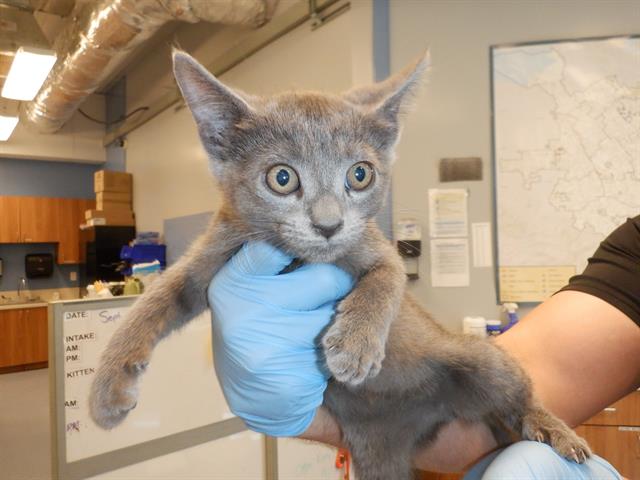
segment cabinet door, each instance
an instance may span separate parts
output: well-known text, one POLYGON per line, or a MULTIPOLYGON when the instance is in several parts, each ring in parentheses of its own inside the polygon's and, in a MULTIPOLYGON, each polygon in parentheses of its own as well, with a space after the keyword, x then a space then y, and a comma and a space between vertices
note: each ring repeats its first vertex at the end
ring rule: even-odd
POLYGON ((20 235, 19 210, 19 197, 0 196, 0 243, 17 243, 21 241, 20 235))
POLYGON ((95 204, 95 200, 89 199, 80 199, 58 198, 53 200, 56 206, 56 218, 57 238, 59 243, 57 261, 58 264, 77 264, 81 263, 80 252, 80 232, 79 228, 81 224, 85 223, 85 210, 92 209, 95 204))
POLYGON ((79 226, 82 222, 79 205, 80 200, 76 199, 71 199, 61 198, 56 200, 57 218, 57 237, 59 242, 57 260, 57 264, 77 264, 80 262, 79 247, 79 226))
POLYGON ((640 426, 640 391, 635 391, 625 397, 617 402, 606 408, 596 415, 585 422, 583 424, 594 425, 607 425, 640 426))
POLYGON ((24 336, 25 340, 24 345, 24 364, 44 362, 48 361, 48 332, 47 311, 46 307, 24 309, 22 324, 25 332, 24 336))
POLYGON ((12 309, 0 311, 0 367, 18 366, 48 361, 48 330, 47 311, 46 307, 23 309, 12 309))
POLYGON ((575 429, 577 433, 585 438, 590 445, 594 453, 604 458, 616 468, 622 476, 631 479, 636 479, 640 478, 640 428, 636 427, 629 427, 583 425, 575 429))
POLYGON ((42 197, 19 197, 20 207, 20 223, 21 241, 25 243, 53 243, 57 241, 57 199, 46 198, 42 197))
POLYGON ((19 309, 11 309, 7 310, 0 310, 0 367, 4 367, 18 365, 22 364, 23 356, 21 346, 23 342, 23 333, 21 327, 21 323, 23 310, 19 309))

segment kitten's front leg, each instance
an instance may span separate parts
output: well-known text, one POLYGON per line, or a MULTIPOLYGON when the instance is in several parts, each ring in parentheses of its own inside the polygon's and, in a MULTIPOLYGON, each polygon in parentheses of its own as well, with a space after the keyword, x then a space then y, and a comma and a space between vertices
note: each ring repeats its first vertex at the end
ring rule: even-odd
POLYGON ((327 366, 337 381, 353 385, 357 385, 379 373, 385 354, 386 341, 391 323, 396 316, 403 296, 406 281, 404 268, 401 260, 386 239, 382 239, 376 249, 382 253, 379 261, 363 276, 359 280, 353 291, 338 305, 334 322, 322 339, 327 366))
POLYGON ((89 401, 91 417, 102 428, 110 429, 119 424, 136 405, 138 393, 137 388, 139 377, 147 367, 153 348, 163 338, 202 312, 207 307, 206 290, 211 279, 228 258, 239 246, 240 235, 225 222, 218 219, 213 222, 205 233, 195 241, 188 252, 178 262, 159 277, 148 290, 136 302, 126 317, 125 322, 114 334, 102 356, 100 366, 92 384, 89 401))

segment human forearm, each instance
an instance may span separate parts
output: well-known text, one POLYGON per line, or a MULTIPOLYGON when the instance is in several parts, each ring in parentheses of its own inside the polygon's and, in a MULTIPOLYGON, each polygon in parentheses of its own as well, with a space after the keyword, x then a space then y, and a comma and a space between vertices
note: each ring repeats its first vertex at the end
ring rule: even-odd
POLYGON ((338 447, 342 446, 342 436, 340 428, 336 421, 324 407, 320 407, 316 410, 316 414, 312 422, 306 430, 298 438, 324 443, 338 447))
MULTIPOLYGON (((546 408, 573 427, 638 386, 640 377, 640 329, 629 318, 607 303, 593 296, 577 292, 561 292, 538 307, 517 325, 497 339, 498 344, 520 363, 533 382, 535 394, 546 408)), ((461 471, 496 447, 496 442, 488 428, 479 424, 471 425, 453 421, 440 431, 436 440, 416 455, 416 466, 421 469, 435 471, 461 471)), ((301 437, 338 446, 340 439, 339 426, 326 410, 321 412, 301 437)))
POLYGON ((594 296, 576 291, 563 291, 552 297, 534 310, 514 328, 498 338, 497 342, 518 361, 531 377, 535 393, 545 407, 572 426, 576 426, 594 414, 639 386, 640 378, 640 328, 618 309, 594 296))

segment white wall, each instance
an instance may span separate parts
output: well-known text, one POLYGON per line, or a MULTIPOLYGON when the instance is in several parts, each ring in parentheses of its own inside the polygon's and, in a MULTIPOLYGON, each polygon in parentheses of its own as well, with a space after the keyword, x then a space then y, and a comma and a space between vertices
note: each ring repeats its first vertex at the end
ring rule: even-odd
MULTIPOLYGON (((219 197, 208 169, 207 160, 196 132, 195 125, 187 108, 176 110, 172 108, 130 134, 127 139, 127 170, 134 174, 134 209, 136 213, 138 229, 162 231, 164 219, 207 211, 215 211, 219 204, 219 197)), ((227 84, 252 93, 270 93, 294 88, 339 91, 347 89, 351 86, 352 70, 350 44, 350 12, 336 19, 327 25, 312 32, 308 24, 302 26, 260 51, 220 77, 227 84)), ((206 62, 207 58, 197 57, 201 61, 206 62)))
MULTIPOLYGON (((489 46, 498 44, 636 33, 640 25, 640 6, 637 0, 616 1, 590 0, 486 1, 458 0, 454 2, 423 0, 391 1, 391 52, 392 70, 396 72, 428 46, 431 52, 433 66, 414 110, 408 117, 399 147, 394 182, 394 220, 409 216, 420 219, 424 233, 428 235, 427 188, 459 186, 469 188, 470 222, 493 221, 492 201, 490 89, 489 46), (439 184, 437 167, 439 158, 481 156, 484 162, 484 180, 480 182, 462 182, 439 184)), ((469 288, 430 288, 428 254, 421 256, 421 278, 412 283, 411 289, 438 320, 455 330, 460 329, 460 320, 464 315, 475 314, 491 317, 498 315, 493 268, 471 268, 471 284, 469 288)), ((423 251, 428 252, 428 242, 423 251)))
MULTIPOLYGON (((93 122, 83 117, 80 113, 76 112, 66 125, 59 132, 52 134, 38 134, 31 130, 20 121, 8 141, 0 142, 0 158, 17 158, 47 160, 99 164, 104 163, 106 159, 106 151, 102 144, 104 133, 104 125, 93 122)), ((105 119, 105 107, 104 96, 95 94, 88 97, 81 107, 84 111, 98 119, 105 119)))

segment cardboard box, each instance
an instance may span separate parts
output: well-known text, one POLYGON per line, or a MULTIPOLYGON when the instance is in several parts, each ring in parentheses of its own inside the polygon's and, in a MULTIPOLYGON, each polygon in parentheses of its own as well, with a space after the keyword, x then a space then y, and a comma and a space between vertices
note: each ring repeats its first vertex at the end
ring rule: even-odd
POLYGON ((86 221, 86 226, 90 227, 93 226, 102 226, 106 225, 106 219, 102 218, 94 218, 86 221))
POLYGON ((102 191, 96 193, 96 203, 125 203, 130 205, 132 202, 132 192, 118 192, 102 191))
POLYGON ((132 176, 130 173, 101 170, 94 173, 94 190, 96 193, 103 192, 109 192, 132 193, 132 176))
POLYGON ((114 210, 85 210, 85 217, 89 225, 95 225, 100 224, 118 226, 135 226, 135 218, 133 212, 130 210, 119 211, 121 210, 112 211, 114 210), (96 223, 101 221, 97 219, 104 219, 104 223, 96 223))
POLYGON ((91 211, 91 217, 94 217, 103 215, 120 216, 120 217, 133 215, 133 211, 131 209, 131 205, 127 205, 126 203, 109 203, 102 207, 96 204, 95 210, 89 210, 85 211, 85 218, 91 211), (94 212, 98 213, 97 215, 92 213, 94 212))
POLYGON ((96 209, 99 210, 128 211, 132 211, 132 206, 130 202, 121 203, 117 202, 105 201, 100 199, 96 199, 96 209))

